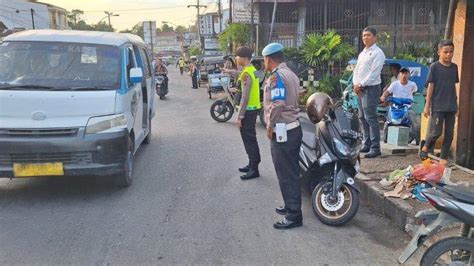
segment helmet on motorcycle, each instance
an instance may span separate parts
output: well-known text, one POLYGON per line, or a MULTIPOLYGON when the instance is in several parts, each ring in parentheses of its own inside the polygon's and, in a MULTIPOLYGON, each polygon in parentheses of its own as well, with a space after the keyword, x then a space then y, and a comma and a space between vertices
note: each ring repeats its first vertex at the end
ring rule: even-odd
POLYGON ((332 100, 328 94, 319 92, 316 92, 309 97, 306 103, 307 112, 308 116, 312 123, 316 124, 322 120, 328 111, 330 106, 332 105, 332 100))

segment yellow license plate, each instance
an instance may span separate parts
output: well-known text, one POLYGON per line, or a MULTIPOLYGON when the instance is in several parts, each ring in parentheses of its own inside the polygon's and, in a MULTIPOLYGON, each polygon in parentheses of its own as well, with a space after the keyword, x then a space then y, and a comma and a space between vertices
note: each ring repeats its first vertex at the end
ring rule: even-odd
POLYGON ((14 163, 13 166, 14 177, 22 177, 45 176, 64 176, 64 170, 63 163, 33 163, 27 164, 14 163))

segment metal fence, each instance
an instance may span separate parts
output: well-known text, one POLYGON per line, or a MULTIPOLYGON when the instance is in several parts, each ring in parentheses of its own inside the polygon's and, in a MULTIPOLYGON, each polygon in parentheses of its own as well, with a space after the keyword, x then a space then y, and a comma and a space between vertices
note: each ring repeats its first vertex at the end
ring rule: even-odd
MULTIPOLYGON (((402 49, 405 42, 410 41, 418 43, 423 42, 429 45, 435 45, 441 37, 446 23, 449 1, 441 0, 309 0, 298 3, 283 3, 278 5, 276 15, 273 36, 273 40, 289 46, 297 46, 305 34, 317 32, 323 33, 331 29, 336 30, 346 42, 351 43, 356 49, 361 50, 363 46, 360 35, 363 28, 370 25, 376 27, 379 33, 379 44, 390 57, 402 49), (303 23, 303 31, 297 24, 303 23)), ((263 44, 268 40, 273 4, 269 3, 260 3, 260 14, 261 20, 260 27, 263 44)))

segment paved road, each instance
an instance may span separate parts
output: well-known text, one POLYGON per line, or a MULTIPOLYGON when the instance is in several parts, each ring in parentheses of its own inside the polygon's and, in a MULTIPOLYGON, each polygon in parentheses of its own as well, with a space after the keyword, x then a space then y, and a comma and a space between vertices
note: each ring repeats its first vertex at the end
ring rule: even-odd
POLYGON ((171 72, 170 94, 166 100, 159 102, 158 114, 153 121, 153 143, 143 147, 136 156, 133 185, 125 190, 109 187, 110 180, 94 178, 45 178, 10 180, 0 179, 0 264, 157 264, 223 264, 376 264, 396 264, 396 259, 407 240, 406 236, 384 219, 363 207, 352 222, 343 228, 333 228, 324 225, 313 216, 307 194, 303 199, 304 226, 290 231, 276 231, 271 225, 281 217, 274 213, 274 207, 282 203, 270 155, 269 143, 265 137, 263 127, 258 131, 262 157, 261 178, 244 182, 240 180, 237 168, 246 162, 242 143, 234 121, 225 123, 214 122, 209 115, 210 102, 204 89, 192 90, 189 76, 182 76, 173 68, 171 72))

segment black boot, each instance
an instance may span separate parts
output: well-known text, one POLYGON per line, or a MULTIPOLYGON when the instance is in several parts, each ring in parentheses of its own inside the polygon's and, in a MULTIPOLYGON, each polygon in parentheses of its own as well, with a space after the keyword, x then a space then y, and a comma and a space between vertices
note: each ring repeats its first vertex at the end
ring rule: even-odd
POLYGON ((257 178, 260 176, 259 173, 258 168, 257 170, 251 169, 250 170, 250 171, 240 177, 243 180, 247 180, 257 178))
POLYGON ((240 178, 243 180, 247 180, 257 178, 260 176, 259 173, 258 168, 258 164, 254 165, 255 164, 250 163, 249 167, 249 171, 244 175, 243 174, 240 178))
POLYGON ((245 166, 240 168, 239 169, 240 172, 246 173, 250 171, 250 165, 249 164, 245 166))

